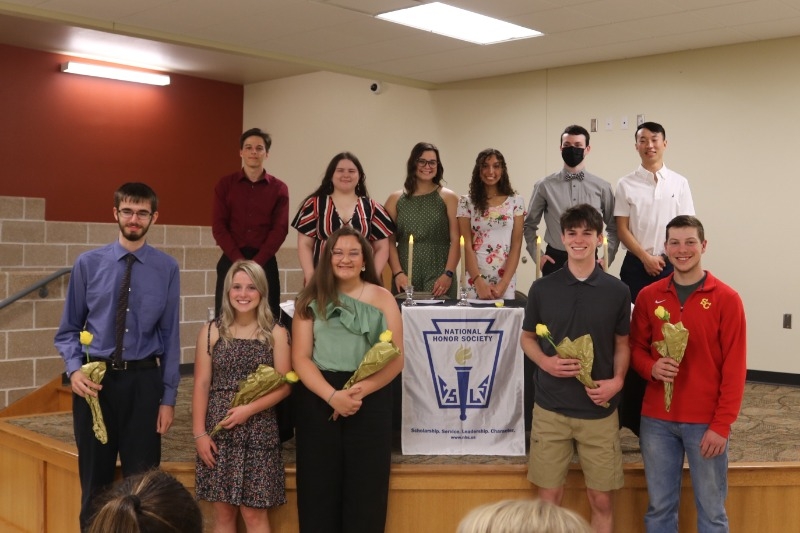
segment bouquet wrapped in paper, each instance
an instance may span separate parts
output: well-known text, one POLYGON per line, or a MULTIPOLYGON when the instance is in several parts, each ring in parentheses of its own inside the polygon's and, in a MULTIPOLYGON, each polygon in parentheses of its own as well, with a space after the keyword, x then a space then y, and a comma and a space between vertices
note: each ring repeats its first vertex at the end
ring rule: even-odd
MULTIPOLYGON (((81 366, 80 371, 92 381, 99 384, 103 379, 106 371, 106 363, 102 361, 89 362, 89 346, 93 339, 93 334, 86 330, 80 331, 79 341, 85 348, 87 362, 81 366)), ((90 408, 92 415, 92 428, 96 438, 104 445, 108 442, 107 430, 104 421, 98 398, 88 395, 84 396, 90 408)))
MULTIPOLYGON (((594 356, 592 339, 590 335, 586 334, 578 338, 573 341, 566 337, 556 345, 549 330, 545 324, 537 324, 536 329, 536 336, 547 339, 556 351, 558 357, 565 359, 577 359, 580 364, 580 373, 576 377, 585 387, 594 389, 598 387, 591 377, 594 356)), ((606 402, 603 406, 607 408, 610 404, 606 402)))
MULTIPOLYGON (((661 329, 664 339, 661 341, 655 341, 653 345, 662 357, 668 357, 680 364, 683 358, 688 341, 689 332, 683 325, 681 321, 675 324, 670 323, 670 313, 662 306, 658 306, 653 314, 664 322, 661 329)), ((665 408, 668 413, 670 411, 674 390, 674 382, 664 382, 665 408)))
POLYGON ((391 361, 400 355, 399 349, 392 341, 392 331, 386 330, 379 335, 379 341, 372 346, 365 354, 361 362, 354 373, 344 385, 343 390, 348 389, 358 382, 372 375, 382 369, 391 361))
MULTIPOLYGON (((258 366, 256 370, 239 383, 239 389, 235 395, 231 402, 231 408, 248 404, 260 398, 273 391, 285 383, 293 384, 299 382, 299 376, 293 371, 288 372, 284 375, 280 374, 273 367, 263 364, 258 366)), ((229 417, 226 416, 221 422, 217 424, 209 434, 212 437, 219 432, 224 429, 221 424, 229 417)))

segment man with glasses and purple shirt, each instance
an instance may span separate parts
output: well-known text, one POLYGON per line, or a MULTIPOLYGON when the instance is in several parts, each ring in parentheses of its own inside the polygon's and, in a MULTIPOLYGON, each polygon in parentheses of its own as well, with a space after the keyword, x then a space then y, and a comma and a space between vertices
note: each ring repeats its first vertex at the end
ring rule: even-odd
POLYGON ((119 224, 119 237, 114 243, 82 254, 77 258, 71 274, 62 319, 55 337, 55 346, 63 357, 73 393, 73 417, 82 495, 80 517, 81 530, 87 529, 92 515, 93 498, 113 482, 118 453, 124 478, 159 466, 161 454, 161 437, 172 425, 179 381, 180 344, 179 333, 180 288, 178 264, 174 258, 146 244, 145 236, 158 217, 158 200, 154 191, 144 183, 125 183, 115 193, 114 217, 119 224), (85 396, 97 398, 106 428, 107 442, 103 443, 95 436, 92 412, 85 396), (83 363, 102 361, 107 369, 101 383, 94 382, 80 370, 83 363), (94 336, 87 347, 79 342, 83 329, 94 336))

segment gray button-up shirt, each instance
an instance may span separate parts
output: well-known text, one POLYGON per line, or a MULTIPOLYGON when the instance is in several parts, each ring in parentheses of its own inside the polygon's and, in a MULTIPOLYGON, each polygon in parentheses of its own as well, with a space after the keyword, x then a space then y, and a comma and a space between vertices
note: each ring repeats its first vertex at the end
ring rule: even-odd
POLYGON ((528 253, 535 258, 536 234, 543 215, 546 227, 544 238, 546 244, 560 250, 565 251, 561 239, 560 217, 568 208, 585 203, 593 206, 600 212, 606 225, 609 255, 608 267, 613 261, 619 244, 614 215, 615 197, 610 183, 584 170, 584 180, 574 179, 568 182, 565 178, 567 172, 563 169, 558 172, 550 175, 535 184, 524 225, 524 235, 528 253))

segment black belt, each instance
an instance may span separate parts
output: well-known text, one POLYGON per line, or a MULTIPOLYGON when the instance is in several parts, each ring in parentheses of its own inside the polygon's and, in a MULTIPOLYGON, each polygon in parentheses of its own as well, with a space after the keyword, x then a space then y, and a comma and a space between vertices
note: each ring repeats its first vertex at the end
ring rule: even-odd
POLYGON ((140 370, 159 367, 158 358, 155 356, 139 360, 122 360, 118 366, 115 361, 109 359, 90 357, 90 362, 105 362, 108 370, 115 370, 119 371, 132 370, 140 370))

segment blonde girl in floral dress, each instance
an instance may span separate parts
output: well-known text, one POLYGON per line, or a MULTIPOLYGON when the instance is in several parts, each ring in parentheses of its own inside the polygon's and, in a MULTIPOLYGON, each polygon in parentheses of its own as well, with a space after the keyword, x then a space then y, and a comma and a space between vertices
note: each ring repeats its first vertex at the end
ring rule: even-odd
POLYGON ((224 280, 224 296, 220 316, 202 327, 197 337, 192 405, 192 423, 197 454, 196 465, 196 498, 212 502, 213 532, 236 532, 237 516, 240 512, 248 533, 270 533, 268 510, 286 503, 284 469, 281 444, 274 406, 290 394, 289 385, 285 384, 251 403, 231 408, 231 402, 239 388, 239 383, 262 364, 270 365, 282 375, 292 370, 288 331, 280 325, 274 324, 268 301, 268 287, 264 271, 259 264, 248 260, 239 260, 232 265, 224 280), (226 430, 211 437, 210 432, 218 422, 226 430))
POLYGON ((457 212, 457 217, 461 234, 465 241, 465 258, 469 281, 469 297, 484 299, 514 299, 516 288, 516 270, 520 259, 523 237, 523 224, 525 213, 525 203, 523 198, 515 192, 511 185, 504 156, 497 149, 486 149, 478 154, 473 171, 468 194, 460 197, 457 212))

